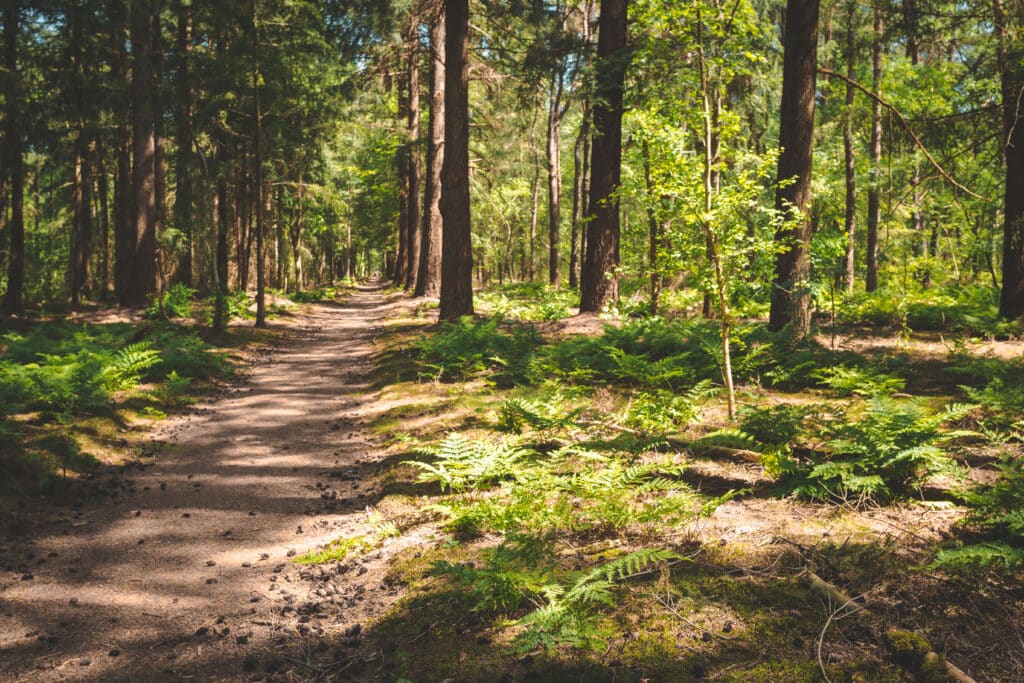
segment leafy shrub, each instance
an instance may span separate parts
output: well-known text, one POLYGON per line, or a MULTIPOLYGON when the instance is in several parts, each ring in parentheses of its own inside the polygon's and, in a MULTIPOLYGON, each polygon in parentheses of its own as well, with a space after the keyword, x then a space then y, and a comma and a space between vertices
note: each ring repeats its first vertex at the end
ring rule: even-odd
POLYGON ((817 370, 811 374, 822 383, 840 396, 849 396, 856 395, 864 397, 875 396, 886 396, 902 390, 905 386, 905 380, 897 377, 868 368, 840 365, 817 370))
POLYGON ((793 467, 798 479, 796 490, 802 495, 812 498, 838 497, 845 500, 849 495, 888 498, 906 493, 920 482, 938 474, 958 474, 957 466, 940 447, 943 441, 966 434, 958 431, 944 431, 942 427, 963 417, 974 406, 954 404, 937 413, 930 413, 917 401, 899 402, 888 398, 873 397, 868 400, 865 413, 854 421, 825 424, 823 429, 824 451, 810 461, 793 467))
POLYGON ((511 475, 518 462, 529 456, 531 452, 505 442, 497 444, 478 440, 471 440, 458 433, 448 435, 439 447, 424 449, 420 453, 434 457, 433 462, 409 461, 404 462, 424 471, 418 477, 418 482, 438 482, 443 490, 460 491, 487 486, 500 479, 511 475))
POLYGON ((795 441, 802 432, 805 419, 818 410, 817 406, 781 404, 765 408, 745 408, 741 413, 740 430, 762 444, 775 447, 786 446, 795 441))
POLYGON ((663 390, 652 392, 637 392, 630 399, 619 420, 625 426, 648 436, 658 436, 677 431, 695 421, 699 413, 700 406, 719 391, 707 380, 703 380, 681 394, 663 390))
POLYGON ((540 336, 532 327, 521 325, 508 325, 507 332, 500 329, 503 321, 498 317, 480 320, 464 317, 457 321, 443 323, 435 334, 429 335, 419 340, 416 345, 420 361, 425 370, 424 374, 434 377, 444 377, 454 380, 465 380, 488 372, 498 381, 516 382, 523 379, 530 356, 540 343, 540 336))
POLYGON ((503 402, 499 411, 499 430, 508 433, 521 434, 527 427, 538 432, 555 432, 575 427, 587 406, 576 406, 569 409, 557 395, 554 399, 542 402, 519 399, 509 399, 503 402))
POLYGON ((149 306, 146 311, 146 316, 150 318, 161 318, 161 312, 160 297, 163 301, 163 311, 165 316, 171 318, 175 317, 182 318, 192 316, 192 306, 197 294, 196 290, 182 283, 171 284, 162 295, 154 295, 149 306))
POLYGON ((970 508, 961 525, 986 535, 988 540, 959 547, 940 550, 931 566, 949 571, 968 574, 983 574, 990 571, 1010 573, 1024 567, 1024 460, 1017 458, 1007 458, 1000 464, 1000 475, 993 484, 981 486, 965 495, 970 508))

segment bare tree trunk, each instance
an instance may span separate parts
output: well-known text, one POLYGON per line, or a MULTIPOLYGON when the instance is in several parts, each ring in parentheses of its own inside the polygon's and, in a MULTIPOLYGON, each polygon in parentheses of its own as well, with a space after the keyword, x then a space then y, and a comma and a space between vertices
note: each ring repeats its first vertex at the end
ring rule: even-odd
POLYGON ((775 240, 783 250, 777 256, 771 298, 769 327, 777 331, 789 324, 798 335, 806 335, 810 328, 810 251, 811 225, 808 214, 812 172, 819 0, 787 0, 784 46, 783 81, 779 145, 782 149, 778 163, 778 181, 792 181, 776 191, 776 209, 785 217, 786 223, 776 234, 775 240))
POLYGON ((1018 3, 1011 4, 1014 13, 1007 17, 1001 0, 993 0, 993 5, 999 49, 1003 111, 1003 136, 1006 161, 1004 207, 1004 230, 1002 282, 1000 301, 1000 314, 1009 320, 1024 316, 1024 127, 1019 103, 1024 97, 1024 68, 1022 64, 1024 53, 1021 42, 1010 38, 1009 21, 1013 21, 1015 33, 1024 29, 1024 8, 1018 3))
POLYGON ((151 3, 146 0, 139 0, 131 4, 132 76, 131 90, 132 94, 133 160, 132 174, 134 227, 134 256, 130 268, 128 285, 123 294, 123 303, 136 306, 145 305, 150 295, 157 291, 157 257, 156 230, 157 226, 156 149, 152 39, 155 19, 151 3))
POLYGON ((420 22, 418 13, 414 10, 411 14, 408 36, 408 56, 407 60, 408 78, 408 123, 407 127, 409 188, 408 222, 406 226, 408 246, 408 252, 404 287, 406 291, 414 291, 419 270, 421 245, 422 169, 419 146, 420 136, 420 38, 419 34, 420 22))
MULTIPOLYGON (((868 198, 866 261, 866 291, 872 292, 878 289, 878 266, 878 234, 881 218, 880 187, 881 183, 882 127, 882 106, 879 99, 873 99, 872 108, 872 128, 870 146, 871 162, 868 198)), ((874 1, 874 22, 872 52, 872 91, 876 96, 880 93, 882 70, 883 15, 879 0, 874 1)))
POLYGON ((469 21, 468 0, 447 0, 445 4, 447 36, 445 59, 446 78, 445 109, 445 152, 442 179, 445 190, 442 195, 441 208, 443 219, 442 277, 439 315, 442 320, 452 320, 473 313, 473 294, 472 287, 473 265, 471 237, 469 170, 468 49, 468 31, 469 21))
POLYGON ((579 286, 579 268, 581 257, 581 234, 583 230, 585 183, 584 155, 589 135, 589 115, 587 103, 584 99, 580 129, 574 147, 573 215, 572 219, 569 273, 569 286, 574 289, 579 286))
POLYGON ((3 304, 3 311, 16 314, 24 311, 23 289, 24 285, 24 180, 23 143, 21 132, 21 92, 18 68, 18 39, 20 24, 20 5, 18 0, 6 0, 4 4, 4 89, 6 110, 5 114, 4 167, 9 179, 8 184, 10 194, 9 249, 7 287, 3 304))
POLYGON ((857 0, 848 0, 845 55, 846 61, 846 73, 848 80, 846 84, 843 138, 845 169, 845 203, 844 228, 847 239, 845 259, 844 282, 847 293, 852 293, 854 289, 856 269, 855 253, 856 245, 856 172, 855 149, 853 133, 853 108, 855 96, 855 88, 852 83, 856 75, 856 49, 855 36, 857 5, 857 0))
POLYGON ((659 218, 653 204, 656 191, 653 180, 650 157, 649 142, 645 139, 642 144, 642 153, 647 204, 646 211, 649 235, 648 250, 648 267, 650 278, 650 315, 658 315, 662 282, 662 277, 659 266, 659 252, 661 239, 659 218))
POLYGON ((585 268, 581 282, 581 312, 598 312, 618 295, 616 270, 618 265, 620 228, 619 204, 615 194, 621 178, 623 88, 627 59, 627 0, 601 0, 599 23, 597 82, 593 116, 596 135, 593 145, 593 165, 590 191, 585 268))
MULTIPOLYGON (((408 229, 410 213, 411 152, 407 140, 405 144, 400 145, 396 151, 396 164, 399 174, 399 206, 397 230, 398 243, 392 279, 396 285, 404 285, 409 259, 409 234, 408 229)), ((398 117, 400 121, 407 122, 410 116, 408 77, 409 71, 406 64, 406 68, 401 74, 398 80, 398 117)))
POLYGON ((256 328, 266 328, 266 308, 265 304, 266 272, 264 241, 264 218, 265 212, 263 171, 262 130, 262 114, 260 88, 259 49, 259 25, 258 0, 252 0, 252 38, 254 61, 252 77, 254 112, 254 176, 256 195, 256 223, 255 227, 257 281, 256 308, 256 328))
POLYGON ((536 132, 537 110, 534 110, 530 131, 530 147, 532 156, 534 173, 531 185, 531 204, 529 246, 529 258, 527 270, 527 279, 532 282, 535 278, 536 250, 536 241, 539 207, 540 167, 539 154, 536 143, 536 132))
MULTIPOLYGON (((180 2, 178 10, 178 17, 176 91, 176 136, 177 150, 175 162, 176 185, 173 212, 174 225, 184 236, 185 247, 174 276, 174 281, 193 286, 194 232, 192 211, 193 193, 191 169, 192 163, 192 133, 191 129, 193 112, 190 75, 192 43, 192 11, 190 3, 180 2)), ((221 284, 228 285, 225 278, 221 284)))
POLYGON ((425 207, 422 224, 419 271, 414 292, 415 296, 437 297, 440 291, 441 248, 442 222, 440 207, 442 186, 441 177, 444 153, 444 124, 445 72, 444 65, 445 33, 444 10, 438 7, 432 20, 430 31, 430 74, 429 81, 430 103, 429 138, 427 149, 427 168, 425 180, 425 207))
POLYGON ((556 286, 559 281, 559 247, 561 210, 561 152, 560 148, 561 112, 561 103, 563 87, 563 75, 559 69, 553 76, 549 95, 547 125, 547 147, 548 203, 549 235, 549 285, 556 286))

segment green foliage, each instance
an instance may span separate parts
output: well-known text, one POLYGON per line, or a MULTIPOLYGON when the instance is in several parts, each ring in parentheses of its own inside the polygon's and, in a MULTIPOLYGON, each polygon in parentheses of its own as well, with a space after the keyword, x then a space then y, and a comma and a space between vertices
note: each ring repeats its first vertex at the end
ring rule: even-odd
POLYGON ((435 562, 430 573, 436 576, 446 576, 453 581, 474 611, 509 614, 518 611, 523 604, 533 604, 536 608, 516 619, 505 620, 505 626, 519 630, 514 640, 515 650, 520 654, 541 648, 551 650, 564 646, 591 651, 606 643, 609 636, 598 624, 600 612, 616 605, 616 584, 680 558, 676 552, 658 548, 649 548, 632 552, 585 572, 564 573, 552 560, 554 549, 550 538, 530 534, 511 536, 498 546, 483 552, 483 566, 467 563, 435 562))
POLYGON ((854 421, 825 423, 822 429, 823 450, 814 454, 809 462, 801 462, 793 469, 797 475, 796 492, 811 498, 891 497, 907 493, 920 482, 938 474, 957 475, 958 470, 954 462, 940 447, 943 442, 967 433, 943 430, 943 425, 959 420, 974 407, 958 404, 948 405, 941 412, 929 413, 919 401, 898 401, 881 397, 873 397, 867 400, 865 413, 854 421))
POLYGON ((781 404, 764 408, 746 408, 741 412, 740 431, 750 436, 759 443, 775 447, 788 446, 802 433, 805 419, 817 410, 816 406, 796 404, 781 404))
POLYGON ((636 392, 630 399, 619 420, 622 425, 637 431, 644 436, 658 436, 677 431, 695 422, 699 414, 700 406, 718 393, 709 380, 703 380, 681 394, 663 390, 652 392, 636 392))
POLYGON ((134 388, 138 385, 144 373, 162 361, 159 352, 152 348, 151 342, 140 342, 121 348, 115 353, 112 361, 103 368, 103 388, 109 391, 122 391, 134 388))
POLYGON ((464 494, 435 507, 449 518, 449 527, 462 533, 474 534, 489 530, 507 534, 529 529, 538 532, 578 533, 590 530, 639 529, 693 519, 707 512, 698 499, 678 477, 682 470, 677 465, 633 464, 620 458, 565 447, 547 456, 529 458, 515 446, 449 437, 441 448, 445 456, 434 463, 410 462, 424 471, 420 481, 437 481, 446 489, 456 491, 487 490, 486 496, 464 494))
POLYGON ((818 370, 811 374, 841 397, 856 395, 864 397, 879 396, 886 396, 901 391, 905 386, 905 380, 870 368, 854 367, 839 365, 818 370))
POLYGON ((515 324, 504 325, 500 317, 478 320, 466 316, 458 321, 443 323, 435 334, 426 336, 415 343, 425 376, 455 380, 464 380, 481 375, 487 375, 500 382, 516 382, 522 380, 530 354, 540 343, 540 335, 530 326, 515 324))
POLYGON ((581 649, 596 649, 607 642, 605 634, 595 626, 594 610, 615 605, 615 584, 670 561, 681 559, 674 551, 656 548, 648 548, 630 553, 565 582, 545 585, 538 591, 545 601, 537 609, 512 622, 526 629, 515 638, 517 652, 523 653, 542 647, 549 651, 565 645, 581 649))
POLYGON ((556 395, 553 400, 541 401, 533 401, 522 399, 506 399, 500 407, 498 429, 503 432, 517 434, 521 434, 527 427, 538 432, 557 432, 570 429, 576 426, 581 416, 586 409, 586 405, 568 408, 560 396, 556 395))
MULTIPOLYGON (((182 283, 174 283, 162 294, 163 304, 163 315, 169 318, 185 318, 192 316, 192 307, 197 295, 196 290, 182 283)), ((149 307, 146 311, 146 316, 150 318, 161 318, 161 306, 160 297, 154 295, 149 307)))
POLYGON ((509 319, 524 321, 553 321, 562 319, 571 315, 571 309, 578 304, 579 293, 566 289, 553 289, 538 282, 524 282, 504 285, 479 294, 477 300, 489 307, 493 314, 509 319))
POLYGON ((496 443, 479 440, 471 440, 458 433, 452 433, 436 448, 422 449, 421 454, 433 457, 432 462, 418 461, 408 461, 404 463, 423 470, 416 481, 423 483, 437 482, 443 489, 457 492, 472 488, 485 487, 500 479, 510 476, 516 469, 517 464, 530 456, 531 452, 508 442, 496 443))

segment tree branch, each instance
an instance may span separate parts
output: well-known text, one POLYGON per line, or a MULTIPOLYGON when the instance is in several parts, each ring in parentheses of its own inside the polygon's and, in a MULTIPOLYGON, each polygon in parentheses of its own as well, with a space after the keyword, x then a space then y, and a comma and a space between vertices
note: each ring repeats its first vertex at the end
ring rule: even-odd
POLYGON ((887 109, 894 115, 910 136, 916 145, 923 153, 931 164, 945 180, 961 191, 974 198, 989 203, 993 203, 990 199, 976 193, 954 179, 935 159, 899 110, 894 106, 858 82, 844 75, 827 68, 820 67, 816 70, 821 74, 831 78, 837 78, 856 88, 887 109))

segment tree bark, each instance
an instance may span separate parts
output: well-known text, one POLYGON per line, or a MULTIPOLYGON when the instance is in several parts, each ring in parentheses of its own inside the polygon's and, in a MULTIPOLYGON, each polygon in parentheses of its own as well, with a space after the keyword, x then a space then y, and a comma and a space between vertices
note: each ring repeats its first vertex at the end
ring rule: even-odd
POLYGON ((1022 64, 1024 50, 1019 39, 1019 33, 1024 25, 1024 10, 1019 3, 1010 4, 1016 11, 1008 17, 1004 9, 1002 0, 992 0, 999 48, 1003 117, 1003 136, 1006 165, 1005 174, 1003 261, 1000 303, 1000 314, 1007 319, 1015 319, 1024 315, 1024 131, 1020 103, 1024 95, 1024 68, 1022 64))
POLYGON ((443 219, 442 277, 440 299, 440 319, 451 320, 473 313, 473 298, 472 285, 473 265, 471 235, 469 171, 468 50, 468 27, 469 21, 468 0, 446 0, 445 5, 447 36, 445 56, 446 81, 445 104, 445 150, 442 180, 445 190, 442 195, 441 208, 443 219))
POLYGON ((536 143, 536 132, 537 110, 534 109, 530 132, 530 148, 533 165, 533 176, 531 186, 531 206, 530 223, 528 265, 526 269, 527 279, 531 282, 535 280, 536 256, 536 240, 539 210, 540 167, 539 154, 536 143))
POLYGON ((254 62, 252 76, 254 116, 254 175, 256 199, 256 222, 255 227, 257 283, 256 306, 257 308, 255 326, 259 328, 266 328, 266 308, 265 304, 266 272, 264 241, 265 191, 263 180, 262 115, 260 88, 259 50, 259 25, 258 0, 252 0, 252 41, 254 62))
MULTIPOLYGON (((410 212, 411 167, 410 162, 411 151, 407 143, 399 145, 396 151, 396 164, 399 174, 399 208, 397 230, 398 242, 394 270, 392 277, 395 285, 404 285, 409 259, 409 237, 408 228, 410 212)), ((410 116, 408 79, 409 71, 406 65, 398 81, 398 119, 403 122, 407 122, 410 116)))
MULTIPOLYGON (((192 93, 190 75, 192 43, 192 11, 190 3, 181 2, 178 9, 177 57, 178 61, 175 87, 176 93, 176 133, 177 151, 175 161, 176 184, 173 217, 174 226, 184 235, 184 251, 174 274, 174 281, 192 286, 193 278, 194 243, 192 210, 193 200, 193 191, 191 170, 192 162, 192 93)), ((221 283, 226 287, 228 280, 224 279, 221 283)))
POLYGON ((157 287, 156 238, 157 206, 156 169, 156 141, 154 107, 152 49, 153 24, 155 19, 151 5, 147 0, 139 0, 131 4, 132 80, 131 87, 132 103, 133 155, 132 180, 134 231, 133 259, 129 271, 128 285, 122 295, 122 303, 134 306, 145 305, 157 287))
POLYGON ((769 325, 772 330, 779 330, 788 325, 799 335, 806 335, 810 328, 810 249, 811 227, 808 211, 810 201, 815 103, 817 43, 819 0, 787 0, 784 42, 783 81, 779 145, 782 149, 778 163, 778 181, 790 183, 776 191, 776 208, 785 218, 785 223, 776 233, 775 240, 783 250, 777 255, 771 297, 769 325))
POLYGON ((589 120, 588 103, 584 99, 582 117, 580 127, 574 146, 573 208, 571 234, 569 274, 569 287, 574 289, 579 287, 579 269, 581 257, 581 234, 583 230, 585 183, 584 155, 589 136, 589 120))
POLYGON ((852 82, 855 78, 856 56, 855 30, 857 7, 857 0, 849 0, 847 18, 845 55, 846 61, 846 75, 849 80, 846 82, 843 138, 845 169, 845 202, 844 229, 847 239, 844 274, 844 282, 847 293, 853 293, 854 289, 856 269, 856 167, 853 131, 853 109, 855 94, 855 89, 852 82))
POLYGON ((436 297, 440 294, 442 220, 440 208, 442 188, 441 175, 444 156, 444 130, 445 72, 444 62, 445 40, 445 22, 443 9, 439 8, 436 12, 430 27, 430 58, 431 62, 429 81, 430 103, 429 138, 427 149, 427 166, 425 182, 425 207, 422 224, 419 271, 414 292, 416 296, 436 297))
POLYGON ((20 3, 16 0, 6 0, 4 4, 4 88, 6 109, 4 157, 10 195, 9 246, 7 288, 3 303, 3 310, 8 313, 17 314, 24 311, 24 298, 23 294, 25 257, 24 232, 24 178, 23 143, 21 131, 20 90, 20 78, 18 70, 18 41, 20 25, 20 3))
POLYGON ((618 265, 620 229, 619 203, 615 195, 621 175, 623 94, 624 77, 629 56, 627 50, 627 0, 602 0, 600 6, 596 75, 597 79, 593 118, 594 132, 592 166, 585 266, 581 284, 580 312, 598 312, 609 302, 617 297, 617 275, 615 271, 618 265))
POLYGON ((408 252, 404 287, 406 291, 414 291, 419 268, 421 244, 422 170, 419 147, 420 133, 420 38, 419 34, 420 24, 418 12, 412 11, 410 19, 410 24, 407 38, 408 48, 407 66, 408 72, 408 108, 407 131, 409 192, 408 203, 408 221, 405 227, 407 234, 408 252))
POLYGON ((559 269, 559 249, 561 210, 561 151, 560 146, 561 116, 561 105, 563 86, 563 76, 561 70, 552 74, 552 82, 549 94, 547 126, 547 146, 548 204, 549 236, 549 284, 556 287, 560 279, 559 269))
MULTIPOLYGON (((881 221, 880 187, 881 183, 882 127, 882 106, 880 100, 875 98, 872 103, 872 127, 870 145, 871 163, 868 194, 867 236, 866 253, 866 292, 875 292, 879 286, 878 260, 879 256, 878 241, 879 228, 881 221)), ((883 18, 880 3, 876 0, 874 4, 874 15, 872 53, 872 91, 876 96, 880 94, 882 71, 882 47, 883 18)))

